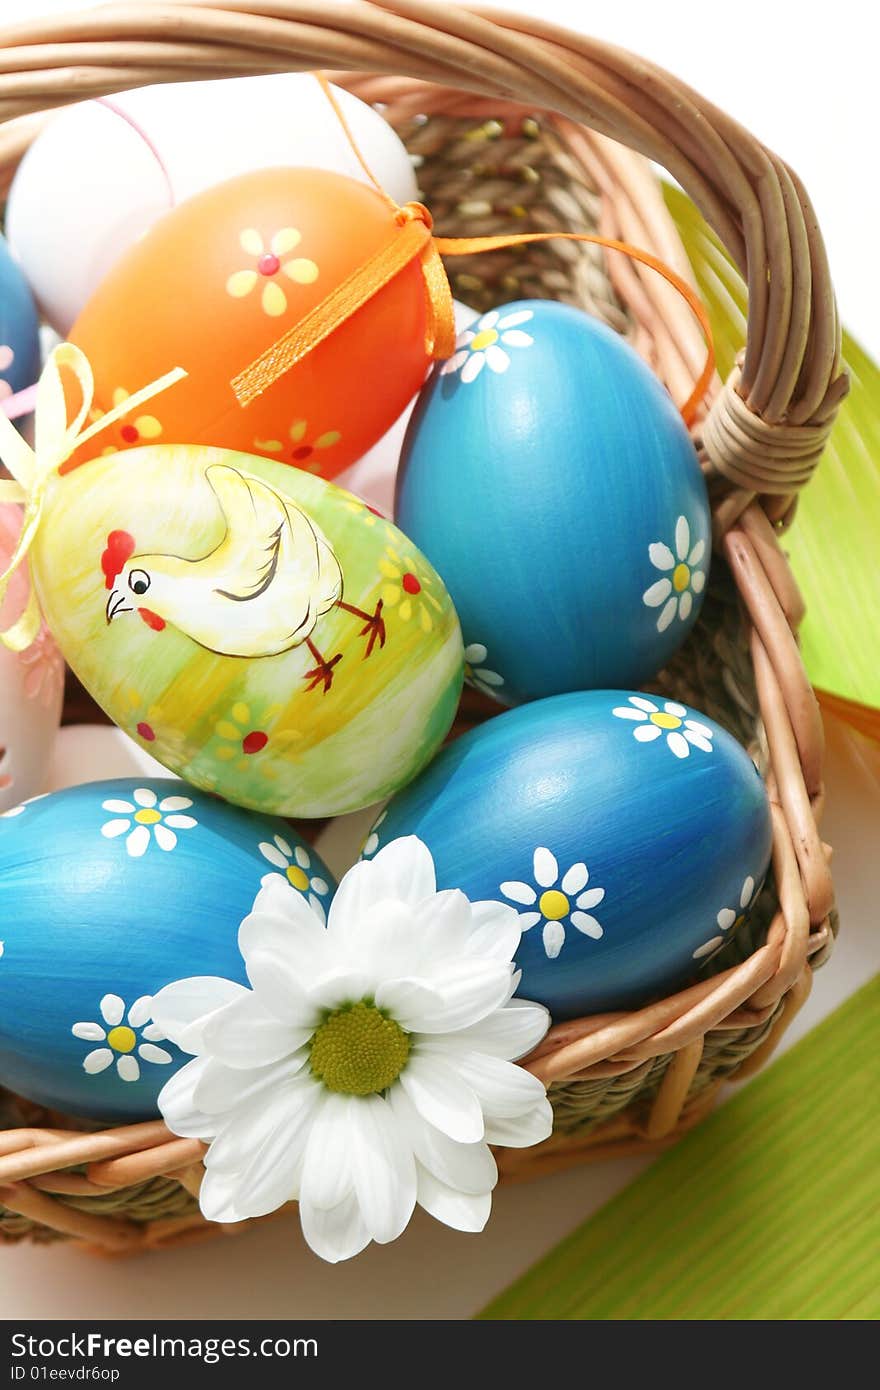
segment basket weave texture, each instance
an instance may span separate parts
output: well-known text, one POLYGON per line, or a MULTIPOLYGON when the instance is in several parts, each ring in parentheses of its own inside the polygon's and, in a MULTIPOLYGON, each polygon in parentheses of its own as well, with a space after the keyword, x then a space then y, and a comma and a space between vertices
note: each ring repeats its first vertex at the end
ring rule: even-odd
MULTIPOLYGON (((620 50, 533 19, 416 0, 350 5, 324 1, 200 4, 116 6, 0 30, 0 188, 7 184, 39 124, 35 112, 149 83, 320 68, 368 101, 380 102, 415 158, 422 194, 441 236, 555 230, 595 231, 645 248, 693 279, 649 160, 663 164, 696 202, 749 283, 748 343, 730 380, 714 383, 693 430, 714 507, 715 555, 701 617, 686 644, 651 688, 698 707, 731 731, 749 750, 767 781, 774 827, 773 868, 750 922, 692 987, 635 1012, 593 1016, 556 1025, 526 1064, 547 1083, 555 1114, 554 1135, 536 1149, 498 1151, 502 1180, 534 1176, 576 1161, 668 1145, 707 1111, 724 1080, 759 1068, 804 1000, 836 933, 828 848, 821 841, 823 735, 818 707, 804 673, 795 635, 803 609, 779 539, 817 462, 847 384, 840 365, 839 326, 822 240, 807 195, 791 170, 736 123, 670 75, 620 50)), ((238 1227, 207 1227, 197 1208, 203 1146, 175 1138, 160 1121, 90 1132, 0 1090, 0 1239, 71 1237, 123 1252, 238 1227)), ((447 262, 453 293, 479 310, 519 297, 557 298, 581 305, 627 337, 682 402, 704 360, 700 334, 678 294, 650 270, 592 245, 552 242, 447 262)), ((459 712, 459 730, 498 711, 492 703, 469 691, 459 712)), ((68 704, 67 719, 97 717, 82 695, 68 704)))

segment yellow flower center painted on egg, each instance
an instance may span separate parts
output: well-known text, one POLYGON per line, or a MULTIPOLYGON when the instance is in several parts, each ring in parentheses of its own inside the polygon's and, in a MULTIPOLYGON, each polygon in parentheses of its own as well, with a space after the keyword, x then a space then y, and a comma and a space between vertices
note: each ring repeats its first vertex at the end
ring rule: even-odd
POLYGON ((111 1029, 107 1036, 107 1042, 114 1051, 121 1053, 129 1053, 134 1050, 137 1040, 135 1032, 129 1026, 121 1025, 111 1029))
POLYGON ((546 890, 541 896, 538 905, 539 909, 544 917, 549 920, 560 920, 570 912, 570 904, 566 895, 557 889, 546 890))
POLYGON ((672 730, 680 727, 683 721, 680 717, 664 712, 655 712, 650 715, 650 721, 659 728, 672 730))
POLYGON ((486 328, 480 332, 472 339, 468 345, 471 351, 477 351, 482 350, 493 344, 498 340, 499 334, 494 328, 486 328))
POLYGON ((140 824, 150 825, 158 823, 161 819, 161 815, 156 809, 144 808, 136 812, 133 819, 140 824))
POLYGON ((673 572, 672 579, 673 586, 676 591, 680 593, 687 589, 690 581, 690 570, 687 564, 681 562, 675 568, 673 572))
POLYGON ((310 1047, 310 1064, 313 1075, 330 1091, 350 1095, 363 1096, 383 1091, 395 1081, 406 1064, 410 1049, 410 1037, 399 1025, 367 999, 333 1012, 318 1028, 312 1036, 310 1047))
POLYGON ((309 878, 302 868, 295 864, 290 864, 286 870, 286 877, 294 888, 304 893, 309 888, 309 878))

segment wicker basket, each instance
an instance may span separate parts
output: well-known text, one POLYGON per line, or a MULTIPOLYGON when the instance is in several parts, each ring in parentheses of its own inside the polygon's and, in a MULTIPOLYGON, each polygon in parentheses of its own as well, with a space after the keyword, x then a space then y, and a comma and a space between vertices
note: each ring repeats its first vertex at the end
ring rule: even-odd
MULTIPOLYGON (((545 1145, 497 1154, 503 1179, 531 1177, 575 1161, 666 1146, 706 1113, 725 1078, 746 1076, 762 1064, 810 991, 812 970, 828 956, 835 928, 828 858, 816 825, 822 808, 823 730, 794 636, 803 609, 778 538, 818 460, 846 384, 839 360, 839 329, 823 246, 808 198, 794 174, 743 129, 676 79, 625 52, 529 18, 479 14, 427 0, 336 5, 332 0, 263 0, 251 15, 247 0, 224 0, 215 6, 112 6, 58 19, 35 19, 0 35, 0 179, 5 187, 37 126, 33 112, 149 83, 321 67, 367 100, 381 102, 416 159, 422 191, 441 236, 556 229, 597 231, 650 249, 688 278, 690 270, 647 159, 663 163, 698 204, 749 282, 748 344, 730 380, 714 384, 694 432, 713 501, 717 553, 698 627, 654 687, 705 710, 745 744, 767 777, 774 824, 773 870, 749 929, 714 964, 713 975, 638 1012, 610 1014, 557 1024, 526 1064, 549 1084, 557 1128, 545 1145)), ((114 1251, 164 1244, 211 1230, 197 1209, 203 1146, 173 1137, 160 1121, 90 1133, 0 1091, 0 1237, 74 1238, 114 1251)), ((449 262, 453 291, 479 309, 520 296, 557 298, 581 304, 626 335, 682 401, 702 363, 703 343, 683 301, 653 272, 589 245, 553 242, 449 262)), ((497 710, 470 693, 461 707, 460 728, 497 710)), ((68 700, 68 719, 96 717, 81 693, 68 700)))

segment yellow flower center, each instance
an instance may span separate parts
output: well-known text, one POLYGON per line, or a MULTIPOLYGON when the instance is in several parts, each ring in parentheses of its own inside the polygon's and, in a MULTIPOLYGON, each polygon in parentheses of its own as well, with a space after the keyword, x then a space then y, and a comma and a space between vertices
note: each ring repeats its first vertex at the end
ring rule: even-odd
POLYGON ((115 1027, 108 1032, 107 1041, 112 1050, 122 1053, 130 1053, 135 1047, 137 1041, 135 1032, 129 1027, 124 1025, 115 1027))
POLYGON ((549 920, 559 920, 566 916, 570 910, 570 904, 568 898, 560 891, 556 889, 551 889, 544 892, 540 897, 538 906, 543 916, 549 920))
POLYGON ((135 813, 134 819, 140 824, 151 825, 161 821, 161 814, 154 809, 148 809, 144 808, 135 813))
POLYGON ((687 588, 690 581, 690 570, 686 563, 681 562, 674 568, 672 579, 673 586, 678 593, 682 592, 687 588))
POLYGON ((406 1064, 410 1049, 410 1037, 395 1021, 387 1017, 371 1002, 364 1000, 356 1004, 344 1007, 331 1014, 313 1035, 310 1046, 310 1062, 312 1073, 329 1091, 361 1096, 383 1091, 395 1081, 406 1064))
POLYGON ((290 864, 286 871, 286 875, 292 886, 300 891, 305 891, 309 886, 309 880, 307 875, 298 865, 290 864))
POLYGON ((650 721, 660 728, 667 729, 676 729, 681 726, 682 720, 677 716, 664 712, 655 712, 650 715, 650 721))
POLYGON ((487 328, 478 333, 471 341, 469 345, 471 351, 475 351, 482 350, 495 343, 498 339, 498 332, 492 328, 487 328))

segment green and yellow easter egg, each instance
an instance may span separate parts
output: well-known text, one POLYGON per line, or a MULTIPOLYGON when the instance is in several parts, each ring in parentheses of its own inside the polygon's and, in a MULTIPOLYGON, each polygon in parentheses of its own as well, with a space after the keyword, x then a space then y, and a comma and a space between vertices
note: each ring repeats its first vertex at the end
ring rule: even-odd
POLYGON ((107 455, 50 482, 30 559, 38 596, 48 623, 75 674, 115 722, 167 767, 197 786, 251 809, 312 818, 345 813, 379 800, 407 783, 437 751, 454 717, 463 677, 462 641, 456 612, 438 575, 401 532, 351 495, 316 477, 258 457, 202 446, 161 445, 107 455))

